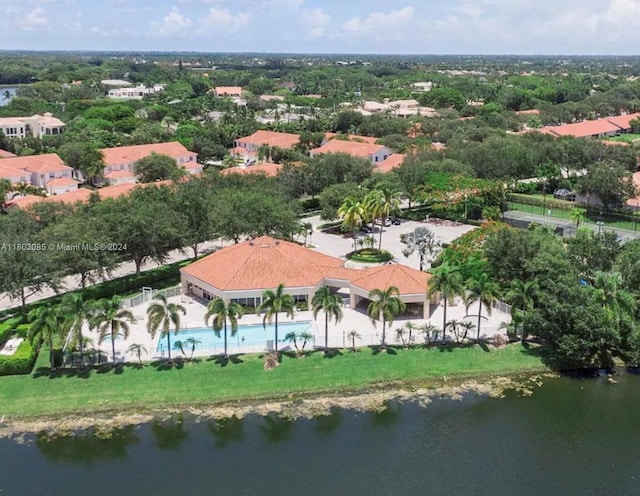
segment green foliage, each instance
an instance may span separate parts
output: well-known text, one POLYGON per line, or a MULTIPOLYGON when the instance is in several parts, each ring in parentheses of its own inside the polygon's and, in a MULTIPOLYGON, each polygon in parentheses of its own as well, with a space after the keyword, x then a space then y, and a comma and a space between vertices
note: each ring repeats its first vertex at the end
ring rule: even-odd
MULTIPOLYGON (((32 371, 37 355, 39 348, 39 343, 37 342, 32 344, 28 340, 24 340, 17 348, 13 355, 8 356, 0 355, 0 376, 17 375, 28 374, 32 371)), ((0 343, 3 341, 0 338, 0 343)))
POLYGON ((185 175, 185 171, 177 165, 175 159, 167 155, 163 155, 153 152, 148 156, 140 159, 134 163, 134 171, 140 182, 144 183, 170 179, 171 180, 177 180, 185 175))
POLYGON ((385 250, 383 250, 364 248, 347 254, 348 259, 356 262, 367 263, 381 263, 388 262, 394 259, 393 254, 385 250))

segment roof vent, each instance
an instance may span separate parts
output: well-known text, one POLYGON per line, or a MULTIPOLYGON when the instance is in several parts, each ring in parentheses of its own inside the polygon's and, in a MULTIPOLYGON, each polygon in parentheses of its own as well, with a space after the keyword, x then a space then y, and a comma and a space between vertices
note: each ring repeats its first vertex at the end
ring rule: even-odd
POLYGON ((275 241, 275 245, 278 246, 280 243, 280 241, 275 241))
POLYGON ((250 241, 249 244, 249 246, 255 246, 253 241, 250 241))

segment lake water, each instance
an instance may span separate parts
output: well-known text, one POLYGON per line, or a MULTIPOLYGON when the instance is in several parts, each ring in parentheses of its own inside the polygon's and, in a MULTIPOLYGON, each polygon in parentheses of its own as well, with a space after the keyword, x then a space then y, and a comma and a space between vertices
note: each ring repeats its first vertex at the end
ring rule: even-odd
POLYGON ((11 99, 15 94, 17 90, 17 88, 11 87, 0 87, 0 106, 4 106, 10 103, 11 99), (5 92, 7 92, 8 90, 9 94, 10 92, 11 98, 7 99, 5 97, 5 92))
POLYGON ((529 398, 510 393, 503 400, 468 395, 463 401, 437 400, 425 408, 411 403, 391 404, 381 413, 361 413, 338 409, 331 415, 309 420, 288 421, 274 416, 196 423, 187 419, 122 429, 106 440, 90 435, 50 439, 30 435, 22 442, 0 439, 0 495, 203 495, 220 494, 328 496, 417 495, 631 495, 640 494, 640 377, 622 376, 615 385, 603 380, 550 379, 529 398))

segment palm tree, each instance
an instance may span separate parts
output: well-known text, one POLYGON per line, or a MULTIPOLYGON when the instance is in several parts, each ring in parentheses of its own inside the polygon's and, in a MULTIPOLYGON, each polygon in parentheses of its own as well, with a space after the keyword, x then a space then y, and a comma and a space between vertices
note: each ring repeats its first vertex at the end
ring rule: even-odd
POLYGON ((117 338, 121 336, 125 339, 128 338, 130 329, 129 324, 134 323, 135 319, 131 312, 121 308, 121 296, 114 296, 110 299, 104 299, 97 302, 96 307, 96 312, 92 318, 91 324, 97 328, 99 335, 99 342, 102 343, 108 336, 111 338, 113 366, 115 367, 116 363, 115 350, 115 342, 117 338))
POLYGON ((147 309, 148 322, 147 323, 147 329, 153 339, 159 329, 161 333, 161 338, 166 337, 167 343, 168 363, 171 363, 171 347, 170 334, 172 324, 176 335, 179 331, 181 326, 180 314, 186 315, 186 309, 181 305, 168 302, 167 298, 164 294, 159 294, 154 298, 158 301, 151 304, 147 309))
POLYGON ((460 327, 463 323, 464 322, 456 319, 454 319, 446 323, 447 328, 449 328, 452 332, 452 333, 455 337, 457 343, 460 343, 460 339, 459 330, 460 327))
POLYGON ((575 224, 578 229, 582 222, 586 221, 587 217, 586 215, 587 211, 586 209, 578 207, 572 209, 569 213, 570 218, 575 224))
POLYGON ((407 246, 402 252, 405 257, 409 257, 412 253, 417 252, 419 256, 419 271, 423 270, 425 258, 429 257, 430 258, 436 254, 440 245, 436 239, 433 231, 425 227, 417 227, 413 232, 400 235, 400 241, 407 246))
POLYGON ((437 293, 441 293, 444 304, 443 321, 443 342, 446 341, 447 313, 447 307, 452 301, 455 296, 464 293, 464 284, 458 267, 444 263, 433 271, 432 276, 429 280, 428 285, 428 294, 430 298, 437 293))
POLYGON ((143 364, 141 358, 142 353, 147 354, 148 354, 148 352, 145 346, 141 344, 135 343, 133 343, 127 348, 127 352, 130 353, 135 354, 137 357, 140 365, 142 368, 143 364))
POLYGON ((174 350, 179 350, 186 359, 186 354, 184 350, 184 345, 182 341, 183 340, 178 340, 174 342, 173 345, 174 350))
POLYGON ((235 302, 226 303, 222 298, 214 298, 209 302, 205 316, 205 324, 208 325, 209 320, 212 319, 212 328, 217 337, 220 337, 220 331, 224 329, 224 359, 228 359, 227 320, 231 325, 231 337, 235 336, 238 328, 238 319, 242 317, 244 311, 241 305, 235 302))
POLYGON ((186 345, 190 347, 190 355, 189 360, 192 360, 196 347, 202 344, 201 340, 194 337, 189 337, 184 341, 184 345, 186 345))
POLYGON ((430 323, 425 323, 421 328, 423 334, 428 346, 431 346, 438 338, 440 330, 438 327, 430 323))
POLYGON ((391 189, 385 185, 378 188, 382 194, 382 198, 378 206, 377 212, 382 221, 380 232, 378 249, 382 249, 382 239, 383 229, 389 216, 398 212, 401 204, 400 193, 391 189))
POLYGON ((400 296, 398 288, 394 286, 390 286, 386 290, 374 289, 369 292, 368 298, 370 302, 368 306, 368 314, 375 327, 377 319, 381 319, 383 324, 382 333, 382 343, 381 347, 385 348, 386 344, 385 340, 386 336, 386 326, 387 322, 391 325, 397 315, 403 313, 406 307, 405 303, 400 300, 400 296))
POLYGON ((61 310, 65 317, 65 330, 72 333, 73 337, 77 340, 80 357, 80 368, 84 369, 85 365, 84 358, 84 339, 82 329, 85 322, 89 325, 95 313, 96 303, 94 300, 85 301, 81 293, 75 292, 66 294, 63 298, 61 304, 61 310))
POLYGON ((404 349, 410 348, 413 342, 413 333, 418 329, 416 325, 411 321, 407 321, 403 327, 396 330, 396 338, 402 341, 404 349), (404 338, 405 334, 408 336, 406 342, 404 338))
POLYGON ((467 338, 468 333, 473 330, 476 326, 472 322, 468 321, 464 321, 460 324, 460 328, 464 331, 462 338, 462 342, 463 341, 467 338))
POLYGON ((278 354, 278 313, 283 312, 289 317, 293 319, 295 304, 293 296, 284 293, 284 284, 280 283, 275 290, 265 290, 262 295, 262 302, 258 308, 258 313, 265 311, 265 315, 263 319, 263 327, 266 327, 266 322, 270 323, 274 321, 275 336, 274 347, 274 352, 278 354))
POLYGON ((301 355, 301 351, 297 343, 298 335, 295 331, 290 331, 285 335, 284 340, 286 342, 292 342, 296 350, 296 354, 299 356, 301 355))
POLYGON ((301 354, 304 354, 305 347, 307 343, 308 342, 313 340, 314 338, 313 334, 312 334, 307 330, 300 332, 297 334, 298 339, 302 339, 303 341, 301 348, 301 354))
POLYGON ((50 368, 51 372, 55 372, 54 339, 60 337, 60 333, 63 327, 64 317, 59 306, 55 306, 48 302, 35 308, 28 313, 28 319, 31 323, 28 333, 28 339, 33 343, 38 337, 46 341, 49 351, 50 368))
POLYGON ((337 294, 332 292, 330 288, 326 286, 322 286, 314 295, 311 302, 314 319, 317 318, 318 313, 323 309, 325 316, 325 353, 328 353, 328 328, 330 317, 333 317, 336 325, 343 317, 341 297, 337 294))
POLYGON ((612 320, 618 320, 622 314, 632 314, 635 308, 635 304, 632 296, 627 292, 620 288, 621 279, 619 274, 610 274, 603 272, 598 272, 595 279, 594 286, 599 301, 612 320))
POLYGON ((352 233, 354 244, 354 252, 356 249, 356 233, 365 220, 365 209, 360 201, 353 197, 347 197, 338 209, 337 213, 342 219, 342 227, 352 233))
POLYGON ((382 213, 386 207, 386 200, 383 192, 378 189, 373 189, 367 193, 363 201, 363 206, 365 213, 365 218, 371 222, 372 236, 375 231, 375 221, 380 217, 382 217, 382 213))
POLYGON ((524 282, 520 280, 514 280, 511 284, 511 289, 506 293, 506 298, 512 306, 512 310, 519 307, 523 314, 522 329, 522 343, 526 342, 525 321, 527 312, 532 311, 534 304, 534 297, 536 296, 538 289, 537 284, 533 281, 524 282))
POLYGON ((356 339, 361 339, 361 335, 355 330, 351 330, 347 335, 348 337, 351 341, 351 351, 354 352, 356 351, 355 343, 356 339))
POLYGON ((472 303, 478 302, 478 316, 476 328, 477 333, 476 342, 479 342, 480 336, 482 312, 483 305, 485 306, 489 317, 492 313, 492 305, 501 297, 501 293, 498 284, 490 280, 489 276, 485 273, 481 273, 476 279, 471 279, 467 281, 467 287, 468 293, 465 299, 467 311, 472 303))

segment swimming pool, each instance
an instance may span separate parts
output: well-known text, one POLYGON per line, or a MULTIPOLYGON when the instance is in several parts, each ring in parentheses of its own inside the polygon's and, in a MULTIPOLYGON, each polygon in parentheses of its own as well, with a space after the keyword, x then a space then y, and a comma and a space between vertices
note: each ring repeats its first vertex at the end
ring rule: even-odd
MULTIPOLYGON (((230 353, 235 353, 247 348, 266 347, 266 342, 274 339, 274 325, 267 324, 264 328, 262 324, 254 325, 239 325, 235 336, 231 337, 231 330, 228 325, 228 347, 230 353)), ((191 328, 183 329, 177 334, 171 334, 171 342, 184 341, 190 338, 198 339, 201 343, 197 345, 196 350, 206 350, 213 353, 224 351, 224 331, 219 332, 221 337, 217 337, 213 330, 209 328, 191 328)), ((279 323, 278 327, 279 349, 283 344, 285 335, 290 332, 300 333, 304 331, 313 332, 311 320, 301 322, 291 322, 279 323)), ((161 353, 166 352, 166 338, 159 338, 156 342, 156 352, 161 353)), ((189 348, 185 345, 185 351, 189 348)))

